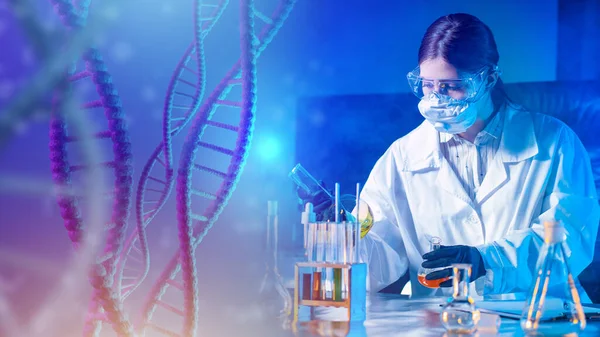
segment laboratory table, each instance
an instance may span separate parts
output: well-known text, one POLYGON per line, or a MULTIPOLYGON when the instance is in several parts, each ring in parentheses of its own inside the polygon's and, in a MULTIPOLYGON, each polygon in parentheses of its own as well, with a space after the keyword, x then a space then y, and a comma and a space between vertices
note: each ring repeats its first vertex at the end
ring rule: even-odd
MULTIPOLYGON (((367 336, 371 337, 416 336, 449 336, 441 325, 439 320, 440 304, 444 302, 444 298, 411 299, 403 295, 377 294, 368 296, 367 315, 367 320, 362 324, 342 322, 331 322, 339 319, 340 315, 339 309, 333 308, 324 308, 317 313, 318 320, 297 324, 293 335, 300 336, 340 336, 356 337, 367 336)), ((514 319, 502 318, 500 327, 497 331, 489 326, 482 329, 471 336, 521 336, 525 334, 521 331, 519 321, 514 319)), ((600 336, 600 322, 588 321, 587 328, 578 336, 600 336)), ((288 335, 289 332, 281 335, 288 335)))

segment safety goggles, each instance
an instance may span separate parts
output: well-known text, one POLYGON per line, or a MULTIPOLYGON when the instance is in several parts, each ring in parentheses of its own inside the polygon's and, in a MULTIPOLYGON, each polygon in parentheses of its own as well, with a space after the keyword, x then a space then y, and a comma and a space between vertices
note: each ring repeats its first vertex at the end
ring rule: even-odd
POLYGON ((462 101, 474 101, 488 88, 484 85, 486 77, 498 71, 497 67, 492 68, 486 67, 474 73, 465 73, 460 75, 458 79, 440 79, 442 80, 427 79, 420 76, 420 67, 418 66, 407 74, 407 80, 412 92, 420 99, 434 92, 462 101))

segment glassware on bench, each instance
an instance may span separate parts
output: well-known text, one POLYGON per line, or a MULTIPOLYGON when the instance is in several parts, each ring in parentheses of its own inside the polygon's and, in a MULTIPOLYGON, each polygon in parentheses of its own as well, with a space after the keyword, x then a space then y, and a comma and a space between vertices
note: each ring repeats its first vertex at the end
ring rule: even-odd
POLYGON ((569 256, 570 250, 565 240, 566 233, 563 223, 556 221, 545 221, 544 226, 544 241, 539 253, 536 265, 536 270, 521 318, 521 328, 527 334, 547 335, 548 334, 570 336, 575 336, 586 328, 586 320, 578 289, 580 285, 576 278, 572 274, 567 257, 569 256))
POLYGON ((265 274, 260 286, 259 293, 259 299, 261 308, 268 319, 279 319, 282 323, 286 324, 291 313, 293 304, 291 296, 285 286, 278 269, 278 201, 268 201, 266 237, 265 255, 265 274))
MULTIPOLYGON (((450 277, 445 277, 440 279, 430 280, 426 280, 426 275, 434 271, 445 269, 445 267, 441 268, 426 268, 422 267, 419 267, 417 277, 420 284, 428 288, 437 289, 441 283, 446 281, 450 279, 450 277)), ((441 238, 433 236, 429 239, 430 243, 430 247, 428 252, 430 252, 439 249, 441 246, 441 238)))
POLYGON ((469 284, 471 277, 471 264, 452 264, 453 274, 453 292, 452 296, 445 305, 440 315, 442 324, 447 331, 451 333, 464 334, 471 334, 476 330, 480 319, 480 312, 476 307, 473 299, 469 294, 469 284))

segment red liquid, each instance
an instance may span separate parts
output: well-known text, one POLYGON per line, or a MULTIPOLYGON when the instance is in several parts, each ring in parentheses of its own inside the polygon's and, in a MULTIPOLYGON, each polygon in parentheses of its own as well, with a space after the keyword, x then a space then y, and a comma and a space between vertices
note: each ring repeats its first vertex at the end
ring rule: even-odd
POLYGON ((321 272, 316 270, 313 274, 313 285, 312 292, 313 290, 312 296, 312 300, 321 300, 321 291, 322 287, 321 282, 321 272))
POLYGON ((441 283, 446 281, 450 279, 450 277, 447 277, 439 279, 431 280, 427 280, 425 274, 420 274, 419 273, 418 278, 419 283, 428 288, 433 288, 431 289, 439 288, 441 283))
POLYGON ((311 299, 312 283, 312 273, 308 274, 303 274, 302 287, 302 299, 305 300, 309 300, 311 299))

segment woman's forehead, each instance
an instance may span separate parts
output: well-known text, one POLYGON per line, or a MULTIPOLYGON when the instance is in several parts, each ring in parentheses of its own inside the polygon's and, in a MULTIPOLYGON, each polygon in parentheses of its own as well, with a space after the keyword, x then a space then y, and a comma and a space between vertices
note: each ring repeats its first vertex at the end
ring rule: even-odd
POLYGON ((420 69, 419 71, 422 78, 434 80, 449 79, 457 79, 459 78, 457 69, 442 58, 435 58, 433 59, 429 59, 422 62, 419 67, 420 69))

